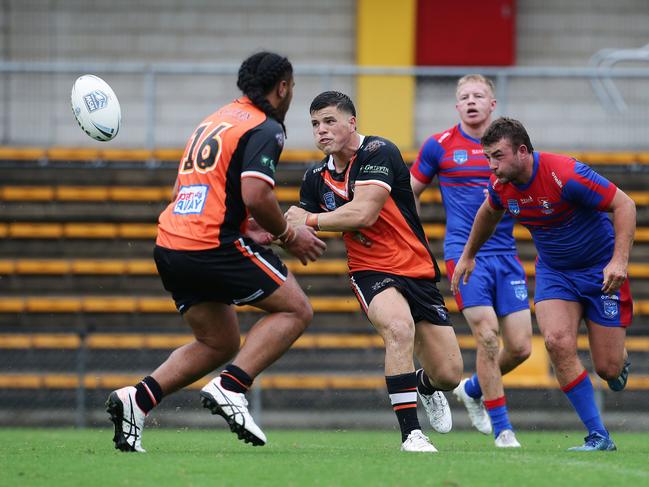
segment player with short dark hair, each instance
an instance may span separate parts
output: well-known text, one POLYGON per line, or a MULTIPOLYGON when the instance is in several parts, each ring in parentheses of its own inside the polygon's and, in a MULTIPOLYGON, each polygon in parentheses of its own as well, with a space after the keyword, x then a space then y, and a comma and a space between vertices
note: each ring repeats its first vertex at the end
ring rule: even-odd
POLYGON ((573 451, 612 451, 616 447, 602 421, 595 399, 592 383, 577 354, 578 329, 582 318, 586 323, 592 360, 597 374, 607 381, 611 390, 620 391, 626 386, 629 368, 628 355, 624 345, 626 330, 632 319, 632 300, 627 274, 628 262, 636 225, 636 211, 634 201, 613 184, 586 165, 568 156, 533 151, 527 131, 519 121, 509 118, 499 118, 490 125, 481 140, 493 174, 490 179, 489 196, 477 213, 469 239, 457 264, 451 285, 453 291, 458 292, 460 279, 466 284, 475 266, 475 257, 506 211, 530 231, 538 253, 536 268, 535 313, 560 386, 573 406, 588 432, 584 445, 569 449, 573 451), (612 212, 612 223, 605 212, 612 212))
MULTIPOLYGON (((476 257, 476 269, 470 282, 465 285, 461 283, 455 298, 476 339, 476 373, 461 382, 453 393, 465 406, 474 427, 485 434, 493 433, 497 448, 520 447, 508 415, 502 377, 526 360, 531 351, 532 330, 525 271, 518 257, 513 234, 514 219, 506 215, 476 257), (504 339, 501 349, 499 335, 504 339)), ((458 79, 456 91, 456 107, 461 121, 454 127, 431 137, 423 144, 411 169, 411 182, 415 196, 419 197, 437 175, 446 215, 446 230, 444 242, 444 255, 448 278, 452 277, 456 263, 468 238, 475 215, 484 201, 491 172, 479 140, 488 127, 496 104, 494 82, 479 74, 471 74, 458 79)))
POLYGON ((312 128, 316 146, 327 155, 323 161, 306 171, 300 193, 300 207, 291 207, 286 214, 290 222, 297 225, 304 223, 316 229, 342 232, 347 251, 352 287, 363 310, 385 342, 385 371, 388 393, 402 432, 402 450, 410 452, 433 452, 437 451, 421 430, 416 411, 418 383, 432 425, 438 432, 449 432, 452 425, 450 410, 442 391, 454 389, 461 377, 462 367, 461 353, 443 299, 436 286, 440 274, 417 215, 409 179, 409 173, 398 148, 389 140, 375 136, 362 136, 356 130, 355 108, 349 96, 330 90, 315 97, 310 108, 312 128), (413 354, 417 356, 423 368, 415 372, 413 354))
POLYGON ((204 406, 225 419, 239 438, 256 446, 266 444, 266 437, 248 412, 245 394, 258 374, 278 359, 304 331, 312 319, 311 305, 295 279, 282 262, 266 245, 277 237, 286 249, 305 264, 318 258, 326 247, 309 226, 291 224, 284 218, 274 193, 275 171, 284 143, 284 118, 291 102, 294 84, 291 63, 284 57, 268 51, 249 56, 240 67, 237 84, 244 96, 221 108, 201 122, 189 139, 179 166, 173 200, 160 216, 154 258, 164 286, 172 295, 178 310, 194 333, 195 340, 175 350, 166 361, 134 387, 127 387, 111 392, 106 406, 115 427, 114 446, 123 451, 143 451, 141 440, 145 416, 166 396, 194 382, 232 359, 219 376, 202 388, 200 395, 204 406), (242 347, 236 311, 232 305, 252 305, 268 313, 250 328, 242 347))

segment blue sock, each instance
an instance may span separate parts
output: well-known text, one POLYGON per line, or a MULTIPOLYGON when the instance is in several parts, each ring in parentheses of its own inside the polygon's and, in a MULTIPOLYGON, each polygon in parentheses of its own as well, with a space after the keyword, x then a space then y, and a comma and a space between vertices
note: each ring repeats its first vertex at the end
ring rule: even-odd
POLYGON ((585 369, 577 378, 562 389, 572 404, 582 422, 585 426, 589 434, 596 432, 607 438, 609 437, 608 432, 604 426, 599 412, 596 405, 592 383, 585 369))
POLYGON ((471 378, 466 381, 465 386, 465 392, 471 397, 475 399, 482 397, 482 391, 479 383, 478 378, 476 373, 474 373, 471 378))
POLYGON ((513 430, 513 429, 508 416, 508 412, 505 399, 505 395, 501 397, 493 400, 485 400, 484 403, 492 423, 494 436, 497 437, 504 430, 513 430))

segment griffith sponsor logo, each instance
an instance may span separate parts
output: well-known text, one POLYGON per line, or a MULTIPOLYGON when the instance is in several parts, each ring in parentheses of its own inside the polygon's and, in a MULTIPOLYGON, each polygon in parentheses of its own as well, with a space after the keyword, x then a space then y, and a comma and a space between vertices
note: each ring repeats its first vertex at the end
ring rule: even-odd
POLYGON ((484 153, 485 152, 481 149, 472 149, 471 154, 474 155, 479 155, 484 153))
POLYGON ((363 165, 361 172, 364 173, 378 174, 389 175, 389 168, 385 166, 371 165, 365 165, 364 167, 363 165))
POLYGON ((563 187, 562 181, 558 178, 554 171, 552 172, 552 176, 557 185, 561 188, 563 187))
POLYGON ((450 132, 446 132, 440 136, 438 140, 439 143, 443 142, 444 140, 450 136, 450 132))

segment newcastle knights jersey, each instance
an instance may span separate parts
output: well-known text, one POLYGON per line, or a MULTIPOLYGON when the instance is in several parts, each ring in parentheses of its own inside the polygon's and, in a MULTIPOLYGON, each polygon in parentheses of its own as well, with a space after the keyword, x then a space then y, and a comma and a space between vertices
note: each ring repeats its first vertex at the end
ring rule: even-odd
POLYGON ((586 165, 567 156, 533 152, 533 173, 530 181, 522 186, 511 183, 501 184, 494 175, 491 176, 489 188, 489 203, 494 209, 505 210, 529 230, 537 248, 540 262, 555 269, 577 269, 606 264, 612 256, 614 245, 614 232, 612 222, 605 212, 616 194, 617 187, 586 165))
MULTIPOLYGON (((459 124, 449 130, 432 136, 424 143, 411 169, 412 176, 423 184, 430 184, 434 177, 438 176, 441 195, 446 212, 446 233, 444 243, 444 259, 459 259, 469 235, 477 211, 484 201, 491 171, 479 140, 467 135, 459 124)), ((516 253, 515 241, 512 234, 514 221, 510 216, 505 215, 494 233, 479 251, 478 255, 499 255, 516 253)))
POLYGON ((331 156, 306 171, 300 193, 300 206, 311 213, 330 212, 352 200, 355 188, 362 185, 378 185, 388 190, 390 194, 375 223, 370 227, 342 234, 347 250, 350 273, 365 270, 379 271, 407 277, 439 280, 439 272, 436 261, 430 251, 425 234, 417 214, 409 177, 409 172, 397 147, 386 139, 374 136, 361 137, 361 145, 343 172, 337 173, 331 156))

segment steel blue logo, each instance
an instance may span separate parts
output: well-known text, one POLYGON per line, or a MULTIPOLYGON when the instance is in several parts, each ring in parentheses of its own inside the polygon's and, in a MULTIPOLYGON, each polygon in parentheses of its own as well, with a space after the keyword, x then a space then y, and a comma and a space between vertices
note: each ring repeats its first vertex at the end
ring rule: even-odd
POLYGON ((618 315, 618 302, 612 299, 607 299, 603 301, 604 312, 605 316, 609 318, 613 318, 618 315))
POLYGON ((107 107, 108 97, 105 93, 100 90, 96 90, 87 94, 83 97, 85 104, 89 112, 93 112, 101 109, 107 107))
POLYGON ((523 284, 519 285, 514 286, 514 290, 516 298, 522 301, 526 300, 528 298, 528 294, 526 286, 523 284))
POLYGON ((515 215, 516 216, 520 214, 520 208, 518 204, 518 201, 514 199, 511 199, 507 200, 508 204, 508 208, 511 214, 515 215))
POLYGON ((465 150, 455 150, 453 153, 453 158, 454 162, 461 165, 465 163, 468 159, 468 152, 465 150))
POLYGON ((335 210, 336 208, 336 204, 334 194, 333 192, 326 192, 328 193, 324 193, 323 197, 325 205, 328 210, 335 210))

